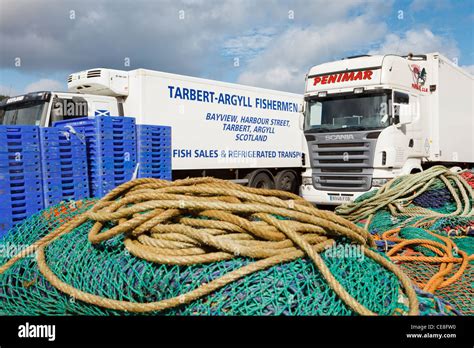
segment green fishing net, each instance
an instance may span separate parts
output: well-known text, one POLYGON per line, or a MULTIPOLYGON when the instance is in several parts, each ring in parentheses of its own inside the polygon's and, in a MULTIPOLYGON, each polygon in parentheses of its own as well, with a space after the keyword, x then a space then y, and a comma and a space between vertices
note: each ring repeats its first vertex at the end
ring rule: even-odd
MULTIPOLYGON (((474 255, 474 217, 456 216, 442 216, 429 226, 428 231, 435 233, 435 237, 423 228, 412 227, 424 216, 414 216, 392 215, 388 207, 376 211, 367 227, 368 231, 376 237, 381 237, 384 232, 400 227, 399 236, 405 239, 425 239, 443 243, 436 235, 450 238, 455 243, 456 247, 470 255, 474 255)), ((436 290, 435 295, 450 303, 464 315, 474 315, 474 273, 473 268, 474 260, 470 262, 460 279, 450 285, 436 290)), ((447 193, 447 188, 443 181, 436 179, 428 188, 419 201, 424 203, 424 208, 443 214, 449 214, 456 211, 456 202, 447 193), (425 206, 432 201, 433 206, 425 206)), ((396 262, 400 267, 414 282, 426 284, 430 278, 439 271, 439 264, 424 262, 396 262)), ((435 256, 434 252, 423 246, 413 246, 414 255, 429 256, 435 256)), ((386 252, 395 244, 388 241, 377 240, 378 250, 386 252)), ((360 197, 359 202, 376 195, 377 190, 373 190, 360 197)), ((356 223, 364 228, 369 220, 365 219, 356 223)), ((451 274, 456 273, 460 267, 459 263, 455 265, 451 274)), ((416 207, 415 201, 407 202, 409 206, 416 207)), ((401 183, 401 179, 397 179, 395 184, 401 183)), ((455 250, 453 255, 457 255, 455 250)))
MULTIPOLYGON (((112 299, 142 303, 156 301, 181 295, 227 273, 253 261, 247 258, 237 258, 226 261, 188 266, 174 266, 152 263, 135 257, 127 252, 119 236, 98 245, 91 245, 86 236, 93 222, 86 222, 71 232, 54 241, 45 248, 46 260, 52 271, 63 281, 81 290, 112 299)), ((247 276, 195 301, 165 311, 146 313, 164 315, 350 315, 354 314, 329 286, 310 260, 303 258, 291 262, 280 264, 247 276)), ((40 273, 33 255, 19 261, 0 276, 0 309, 2 315, 134 315, 134 313, 110 310, 80 301, 66 295, 50 284, 40 273)), ((348 292, 363 305, 375 312, 383 315, 402 314, 407 312, 407 300, 396 277, 373 260, 355 252, 351 254, 352 248, 342 240, 337 244, 344 247, 337 251, 329 249, 321 254, 330 271, 348 292)), ((4 249, 0 256, 0 264, 4 263, 19 250, 29 245, 78 214, 90 208, 94 201, 63 203, 38 213, 13 229, 0 243, 4 249)), ((456 314, 449 305, 440 306, 439 300, 418 292, 423 314, 456 314)))

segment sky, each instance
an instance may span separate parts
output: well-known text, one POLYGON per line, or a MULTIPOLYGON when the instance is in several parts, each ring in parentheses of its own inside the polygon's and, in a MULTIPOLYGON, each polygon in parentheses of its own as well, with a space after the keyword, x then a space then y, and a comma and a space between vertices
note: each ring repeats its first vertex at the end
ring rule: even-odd
POLYGON ((439 52, 474 74, 474 0, 296 0, 292 1, 274 0, 68 0, 0 0, 0 95, 14 95, 41 90, 67 90, 66 78, 70 73, 99 67, 127 70, 143 68, 299 93, 303 92, 305 75, 312 66, 325 62, 359 54, 398 54, 439 52))

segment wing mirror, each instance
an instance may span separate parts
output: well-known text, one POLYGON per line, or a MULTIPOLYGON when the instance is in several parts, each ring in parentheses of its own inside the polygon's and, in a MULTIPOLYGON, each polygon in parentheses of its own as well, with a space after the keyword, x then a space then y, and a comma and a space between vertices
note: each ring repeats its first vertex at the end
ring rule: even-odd
POLYGON ((304 103, 300 103, 302 104, 298 104, 298 110, 296 110, 300 113, 304 113, 305 110, 304 103))
POLYGON ((394 104, 394 114, 397 119, 397 115, 398 117, 398 125, 404 125, 412 123, 413 117, 410 106, 409 104, 394 104))

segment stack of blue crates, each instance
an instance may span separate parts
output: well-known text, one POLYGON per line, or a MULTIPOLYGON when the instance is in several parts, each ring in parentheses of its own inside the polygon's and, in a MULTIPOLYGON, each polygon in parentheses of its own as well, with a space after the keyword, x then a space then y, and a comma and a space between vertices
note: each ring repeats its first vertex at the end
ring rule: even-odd
POLYGON ((29 216, 44 208, 41 172, 40 143, 39 136, 39 127, 35 126, 18 126, 0 126, 0 236, 6 233, 9 229, 29 216))
POLYGON ((143 178, 153 178, 171 180, 171 127, 165 126, 141 125, 137 125, 138 159, 139 164, 138 171, 138 177, 143 178))
POLYGON ((89 189, 86 142, 82 131, 74 132, 65 127, 40 128, 41 149, 42 171, 44 198, 45 207, 51 206, 65 200, 79 200, 89 197, 89 189))
POLYGON ((99 117, 80 118, 69 120, 56 122, 54 126, 72 126, 75 131, 80 131, 84 133, 86 139, 88 160, 90 192, 92 197, 102 197, 115 187, 132 179, 137 164, 135 119, 127 117, 101 116, 99 117))

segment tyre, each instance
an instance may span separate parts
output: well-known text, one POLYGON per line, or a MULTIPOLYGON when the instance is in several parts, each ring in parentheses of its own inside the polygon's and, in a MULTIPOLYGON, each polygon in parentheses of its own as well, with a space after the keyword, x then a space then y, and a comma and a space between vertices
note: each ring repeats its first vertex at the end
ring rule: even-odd
POLYGON ((276 189, 294 193, 296 193, 298 188, 298 183, 297 176, 295 172, 290 170, 285 170, 278 172, 275 178, 275 185, 276 189))
POLYGON ((268 174, 264 172, 259 172, 252 176, 251 177, 249 181, 248 186, 256 188, 273 189, 275 188, 275 184, 272 177, 268 174))

